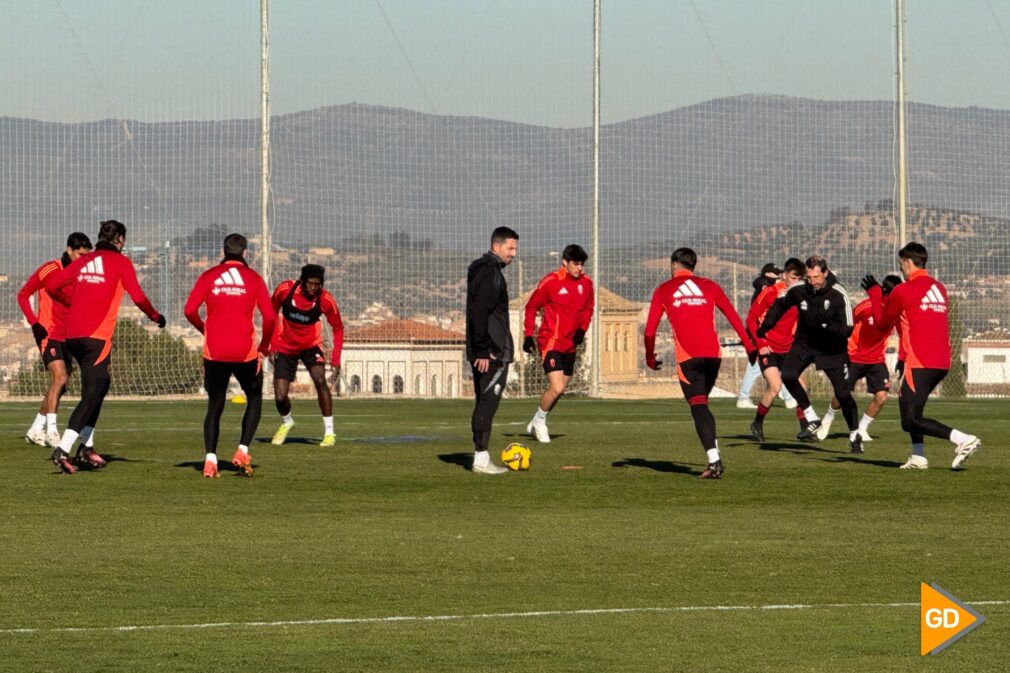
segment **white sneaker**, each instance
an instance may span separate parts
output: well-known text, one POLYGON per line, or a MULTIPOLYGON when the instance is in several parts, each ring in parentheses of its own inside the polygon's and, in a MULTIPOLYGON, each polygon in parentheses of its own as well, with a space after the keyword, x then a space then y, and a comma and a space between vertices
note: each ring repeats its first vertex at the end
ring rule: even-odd
POLYGON ((60 431, 55 426, 54 428, 45 432, 45 443, 46 445, 55 449, 60 446, 60 431))
POLYGON ((833 417, 830 419, 826 418, 821 420, 819 429, 816 431, 815 435, 818 440, 821 441, 825 440, 829 434, 830 428, 833 422, 833 417))
POLYGON ((797 407, 797 403, 796 400, 791 398, 792 399, 785 400, 784 404, 787 409, 793 409, 797 407))
POLYGON ((492 463, 484 452, 485 459, 479 462, 476 457, 472 466, 471 471, 478 474, 500 474, 508 472, 508 468, 492 463))
POLYGON ((858 431, 863 442, 869 442, 873 440, 868 431, 868 429, 859 429, 858 431))
POLYGON ((527 426, 526 430, 529 435, 536 438, 538 442, 545 443, 550 443, 551 440, 546 423, 542 421, 538 422, 535 418, 527 426))
POLYGON ((741 399, 738 399, 736 403, 736 407, 742 409, 756 409, 757 405, 749 398, 745 398, 741 399))
MULTIPOLYGON (((28 444, 34 444, 40 446, 49 446, 45 432, 41 429, 36 430, 34 429, 30 429, 26 432, 25 439, 28 444)), ((57 438, 57 446, 58 442, 59 438, 57 438)))
POLYGON ((981 447, 981 441, 976 437, 972 436, 970 439, 958 445, 955 449, 955 457, 952 463, 952 469, 961 469, 968 458, 981 447))
POLYGON ((924 470, 928 468, 928 460, 923 456, 911 455, 906 463, 902 464, 899 469, 906 469, 910 470, 913 469, 924 470))

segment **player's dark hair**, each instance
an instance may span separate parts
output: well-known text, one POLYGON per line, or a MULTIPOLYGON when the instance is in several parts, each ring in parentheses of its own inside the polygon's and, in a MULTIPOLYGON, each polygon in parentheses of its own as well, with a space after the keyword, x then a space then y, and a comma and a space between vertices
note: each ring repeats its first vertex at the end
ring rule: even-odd
POLYGON ((576 244, 569 244, 564 249, 562 253, 562 260, 567 262, 570 261, 585 263, 588 259, 588 255, 582 247, 576 244))
POLYGON ((928 259, 928 252, 924 245, 914 242, 910 242, 901 249, 898 254, 899 259, 910 259, 917 268, 922 269, 926 267, 928 259))
POLYGON ((783 268, 785 272, 795 274, 801 277, 805 276, 806 270, 806 266, 802 260, 792 257, 785 261, 783 268))
POLYGON ((83 249, 90 250, 93 248, 92 244, 88 236, 81 232, 73 232, 68 236, 66 246, 73 250, 83 249))
POLYGON ((697 254, 691 248, 683 247, 675 250, 671 255, 671 262, 676 262, 686 269, 693 271, 697 263, 697 254))
POLYGON ((828 265, 826 259, 818 255, 811 255, 805 262, 805 268, 812 269, 818 268, 823 272, 828 272, 828 265))
POLYGON ((323 283, 325 280, 325 270, 323 266, 315 264, 307 264, 302 267, 300 279, 303 283, 308 281, 310 279, 318 279, 323 283))
POLYGON ((127 232, 126 226, 122 223, 115 220, 109 220, 100 222, 100 227, 97 239, 101 242, 113 243, 119 237, 125 237, 127 232))
POLYGON ((881 283, 882 291, 885 295, 889 294, 896 286, 902 283, 901 277, 897 275, 891 274, 885 277, 881 283))
POLYGON ((242 256, 248 247, 248 243, 246 237, 237 233, 232 233, 225 237, 223 244, 223 251, 226 256, 242 256))
POLYGON ((500 244, 505 242, 508 240, 518 240, 519 236, 517 232, 510 228, 505 226, 501 226, 494 229, 491 236, 491 245, 500 244))

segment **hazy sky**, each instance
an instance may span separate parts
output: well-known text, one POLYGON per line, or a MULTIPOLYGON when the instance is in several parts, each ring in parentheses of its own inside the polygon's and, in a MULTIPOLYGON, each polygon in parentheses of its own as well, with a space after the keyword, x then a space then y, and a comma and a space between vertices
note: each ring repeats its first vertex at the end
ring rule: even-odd
MULTIPOLYGON (((420 111, 482 116, 555 126, 584 126, 591 122, 592 0, 271 0, 271 81, 273 113, 281 114, 352 101, 410 108, 420 111)), ((0 0, 7 35, 0 42, 4 96, 0 97, 0 114, 60 121, 77 121, 113 117, 152 121, 256 117, 259 109, 259 0, 0 0)), ((603 0, 603 121, 638 117, 733 94, 766 93, 840 100, 890 99, 893 91, 893 1, 886 0, 603 0)), ((908 91, 910 100, 944 105, 1010 108, 1007 64, 1010 60, 1010 0, 908 0, 908 91)))

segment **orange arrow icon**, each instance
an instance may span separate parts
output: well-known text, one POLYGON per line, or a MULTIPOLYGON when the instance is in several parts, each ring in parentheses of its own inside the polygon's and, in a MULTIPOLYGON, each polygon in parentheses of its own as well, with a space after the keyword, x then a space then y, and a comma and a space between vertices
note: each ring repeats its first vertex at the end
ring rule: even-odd
POLYGON ((969 606, 961 602, 937 584, 928 585, 920 583, 920 645, 921 655, 931 654, 935 655, 986 621, 985 617, 969 606))

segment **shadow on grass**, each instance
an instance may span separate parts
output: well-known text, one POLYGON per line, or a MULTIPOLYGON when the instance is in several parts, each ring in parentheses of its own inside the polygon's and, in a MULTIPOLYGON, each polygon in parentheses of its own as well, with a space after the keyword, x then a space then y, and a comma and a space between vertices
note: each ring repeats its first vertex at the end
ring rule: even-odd
MULTIPOLYGON (((186 461, 175 464, 175 468, 190 468, 201 473, 204 465, 203 461, 186 461)), ((238 474, 240 470, 229 461, 219 459, 218 468, 219 472, 230 472, 238 474)), ((252 466, 254 469, 258 466, 254 463, 252 466)))
POLYGON ((445 463, 459 466, 468 471, 470 471, 473 463, 473 452, 457 452, 455 453, 440 454, 436 457, 441 461, 445 463))
MULTIPOLYGON (((523 439, 531 441, 537 441, 528 434, 524 432, 517 432, 513 433, 503 433, 503 437, 523 439)), ((565 434, 549 433, 549 436, 552 440, 566 436, 565 434)))
POLYGON ((696 471, 694 465, 664 460, 652 460, 641 458, 627 458, 622 460, 614 461, 611 466, 616 468, 637 467, 654 470, 660 472, 686 474, 694 476, 700 474, 700 470, 696 471))
MULTIPOLYGON (((289 437, 285 439, 284 444, 301 444, 318 446, 320 439, 315 439, 303 437, 289 437)), ((272 437, 258 437, 254 439, 258 443, 271 444, 272 440, 272 437)))
POLYGON ((820 458, 819 460, 826 462, 842 463, 845 462, 888 468, 897 468, 901 466, 903 462, 890 460, 876 459, 869 459, 860 457, 857 455, 848 454, 850 455, 842 455, 831 458, 820 458))

